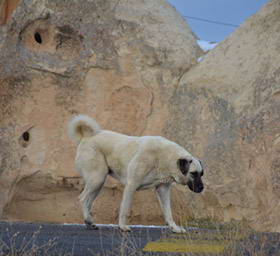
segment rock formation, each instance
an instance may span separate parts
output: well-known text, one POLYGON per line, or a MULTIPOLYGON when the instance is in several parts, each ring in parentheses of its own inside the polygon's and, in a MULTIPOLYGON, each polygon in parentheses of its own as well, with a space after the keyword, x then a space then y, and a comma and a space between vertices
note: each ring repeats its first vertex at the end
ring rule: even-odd
POLYGON ((203 61, 184 75, 180 81, 178 88, 171 98, 170 103, 169 119, 165 129, 165 135, 187 147, 193 152, 202 156, 206 165, 207 189, 202 196, 187 194, 188 202, 196 217, 211 217, 226 221, 232 219, 247 220, 254 228, 261 230, 280 231, 279 213, 280 209, 280 162, 279 158, 280 146, 280 64, 280 49, 279 45, 280 35, 280 1, 272 0, 261 11, 250 18, 228 38, 207 54, 203 61))
MULTIPOLYGON (((75 145, 67 138, 67 124, 74 114, 83 113, 95 117, 102 127, 124 133, 136 135, 160 133, 168 116, 168 99, 175 89, 181 76, 194 64, 201 51, 197 44, 194 36, 182 17, 168 4, 163 0, 148 1, 122 0, 93 0, 79 1, 24 0, 20 1, 2 1, 0 35, 0 93, 1 115, 0 146, 1 165, 0 178, 0 215, 2 219, 33 221, 70 222, 83 222, 78 197, 83 185, 74 168, 75 145)), ((112 223, 116 222, 123 187, 109 179, 96 203, 94 210, 96 223, 112 223)), ((152 191, 137 193, 131 215, 131 223, 162 223, 161 212, 152 191)), ((176 196, 177 216, 183 206, 187 214, 183 192, 177 192, 176 196)))
MULTIPOLYGON (((280 47, 280 1, 273 0, 243 24, 229 37, 206 55, 199 64, 196 60, 202 54, 193 34, 180 15, 163 0, 144 1, 128 0, 91 0, 79 1, 23 0, 7 5, 8 1, 2 1, 0 16, 0 96, 1 115, 0 140, 0 217, 11 220, 66 222, 83 222, 77 196, 83 185, 73 166, 75 147, 66 136, 67 122, 74 114, 83 113, 95 117, 102 127, 131 135, 163 135, 177 142, 202 159, 205 165, 205 191, 198 195, 176 185, 173 201, 175 216, 183 221, 188 217, 211 218, 226 221, 233 219, 248 221, 256 230, 280 231, 279 213, 280 209, 280 162, 279 158, 280 146, 280 77, 280 47)), ((97 223, 115 223, 123 187, 109 179, 96 202, 94 213, 97 223)), ((131 214, 130 223, 163 224, 158 204, 151 190, 137 193, 131 214)))

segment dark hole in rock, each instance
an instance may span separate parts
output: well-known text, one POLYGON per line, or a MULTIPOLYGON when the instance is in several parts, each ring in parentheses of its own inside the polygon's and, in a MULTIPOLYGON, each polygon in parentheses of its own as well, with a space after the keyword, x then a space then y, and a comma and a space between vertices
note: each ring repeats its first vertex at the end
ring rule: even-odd
POLYGON ((24 132, 22 135, 23 140, 27 142, 30 140, 30 136, 29 132, 24 132))
POLYGON ((35 32, 34 37, 35 41, 40 44, 42 43, 42 38, 39 32, 35 32))

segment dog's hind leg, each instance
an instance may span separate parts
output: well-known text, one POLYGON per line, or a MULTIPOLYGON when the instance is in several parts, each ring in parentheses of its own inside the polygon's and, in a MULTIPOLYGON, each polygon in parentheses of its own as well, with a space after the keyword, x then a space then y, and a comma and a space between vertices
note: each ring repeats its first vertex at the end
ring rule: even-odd
POLYGON ((86 224, 87 229, 97 229, 97 227, 93 222, 91 211, 92 205, 94 200, 95 200, 99 193, 103 185, 105 180, 104 178, 104 181, 96 182, 93 184, 86 184, 86 185, 83 191, 80 196, 80 200, 82 207, 83 215, 85 224, 86 224))
POLYGON ((97 229, 96 225, 93 222, 91 211, 92 205, 94 201, 98 195, 105 181, 108 171, 105 161, 101 154, 93 159, 89 159, 86 161, 84 161, 80 171, 83 177, 85 184, 84 190, 79 196, 82 208, 83 213, 84 221, 86 225, 87 229, 97 229))
POLYGON ((170 198, 170 194, 171 184, 160 184, 156 189, 156 193, 166 222, 170 228, 171 228, 174 233, 186 233, 186 231, 183 227, 177 226, 173 219, 171 208, 170 198))

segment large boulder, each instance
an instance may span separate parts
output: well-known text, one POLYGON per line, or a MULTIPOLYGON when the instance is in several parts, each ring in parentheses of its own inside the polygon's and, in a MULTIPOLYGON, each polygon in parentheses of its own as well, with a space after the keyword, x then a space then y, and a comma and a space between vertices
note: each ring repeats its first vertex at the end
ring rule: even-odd
POLYGON ((187 147, 192 152, 201 156, 205 163, 206 171, 207 188, 202 196, 187 194, 189 208, 195 217, 209 217, 227 221, 232 219, 247 220, 255 229, 280 232, 280 220, 279 216, 280 208, 280 157, 280 44, 280 1, 272 0, 260 11, 245 22, 230 36, 212 51, 207 54, 203 61, 186 73, 182 78, 177 89, 170 100, 169 119, 166 124, 165 135, 187 147))
MULTIPOLYGON (((172 96, 181 77, 194 64, 201 51, 192 32, 181 16, 164 0, 143 1, 133 0, 83 0, 79 1, 25 0, 1 0, 0 5, 0 112, 1 119, 0 138, 0 218, 11 220, 66 222, 83 222, 78 197, 83 186, 82 182, 74 167, 75 145, 67 138, 67 124, 74 114, 82 113, 95 117, 102 127, 131 135, 160 134, 168 117, 168 99, 172 96)), ((96 221, 106 223, 116 222, 123 187, 109 179, 96 203, 94 212, 96 221)), ((163 223, 159 207, 151 191, 137 192, 131 216, 131 223, 163 223)), ((188 215, 183 192, 177 191, 174 198, 177 208, 174 214, 178 217, 184 208, 184 215, 188 215)))
MULTIPOLYGON (((102 127, 131 135, 163 135, 177 142, 204 160, 206 190, 201 194, 197 195, 178 185, 174 191, 173 196, 176 220, 183 220, 188 217, 211 218, 223 221, 234 219, 247 221, 257 230, 280 231, 279 215, 280 205, 280 161, 278 156, 280 152, 280 81, 279 74, 280 4, 278 0, 272 0, 258 13, 250 18, 228 38, 204 57, 203 61, 196 64, 201 52, 190 29, 172 7, 162 0, 146 1, 122 0, 53 1, 47 0, 0 1, 5 8, 0 11, 0 107, 1 115, 0 144, 0 215, 2 219, 15 220, 65 222, 83 222, 77 196, 84 185, 74 169, 75 147, 66 136, 67 124, 73 115, 83 113, 95 117, 102 127)), ((96 202, 94 213, 97 222, 109 223, 116 222, 123 187, 109 179, 96 202)), ((142 191, 136 195, 130 218, 131 223, 159 224, 163 222, 158 204, 151 191, 142 191)))

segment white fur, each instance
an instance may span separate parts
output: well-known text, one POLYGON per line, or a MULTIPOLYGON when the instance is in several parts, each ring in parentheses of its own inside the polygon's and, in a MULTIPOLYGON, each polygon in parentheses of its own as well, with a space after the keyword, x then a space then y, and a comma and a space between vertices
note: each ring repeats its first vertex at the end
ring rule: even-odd
POLYGON ((92 224, 91 208, 93 202, 98 195, 103 185, 108 174, 120 181, 125 186, 119 214, 119 225, 122 231, 126 231, 130 230, 126 223, 134 192, 138 190, 147 189, 155 187, 158 198, 167 224, 171 227, 174 232, 181 233, 186 231, 181 227, 177 226, 173 220, 170 203, 170 193, 171 183, 175 181, 180 184, 186 185, 193 180, 191 172, 201 172, 202 168, 199 162, 192 155, 179 145, 160 136, 145 136, 139 137, 133 136, 129 136, 111 131, 101 130, 96 121, 85 115, 79 115, 72 120, 69 124, 69 137, 78 144, 75 162, 77 169, 83 178, 86 186, 80 196, 80 200, 82 204, 84 219, 87 225, 92 224), (183 175, 178 166, 178 159, 185 159, 192 162, 186 175, 183 175))
POLYGON ((91 137, 100 132, 101 128, 100 127, 95 120, 85 115, 79 115, 75 117, 69 122, 68 129, 68 134, 71 140, 77 144, 79 144, 81 140, 84 136, 85 135, 88 137, 91 137), (89 131, 85 134, 80 134, 83 129, 88 128, 90 128, 86 130, 89 131))

